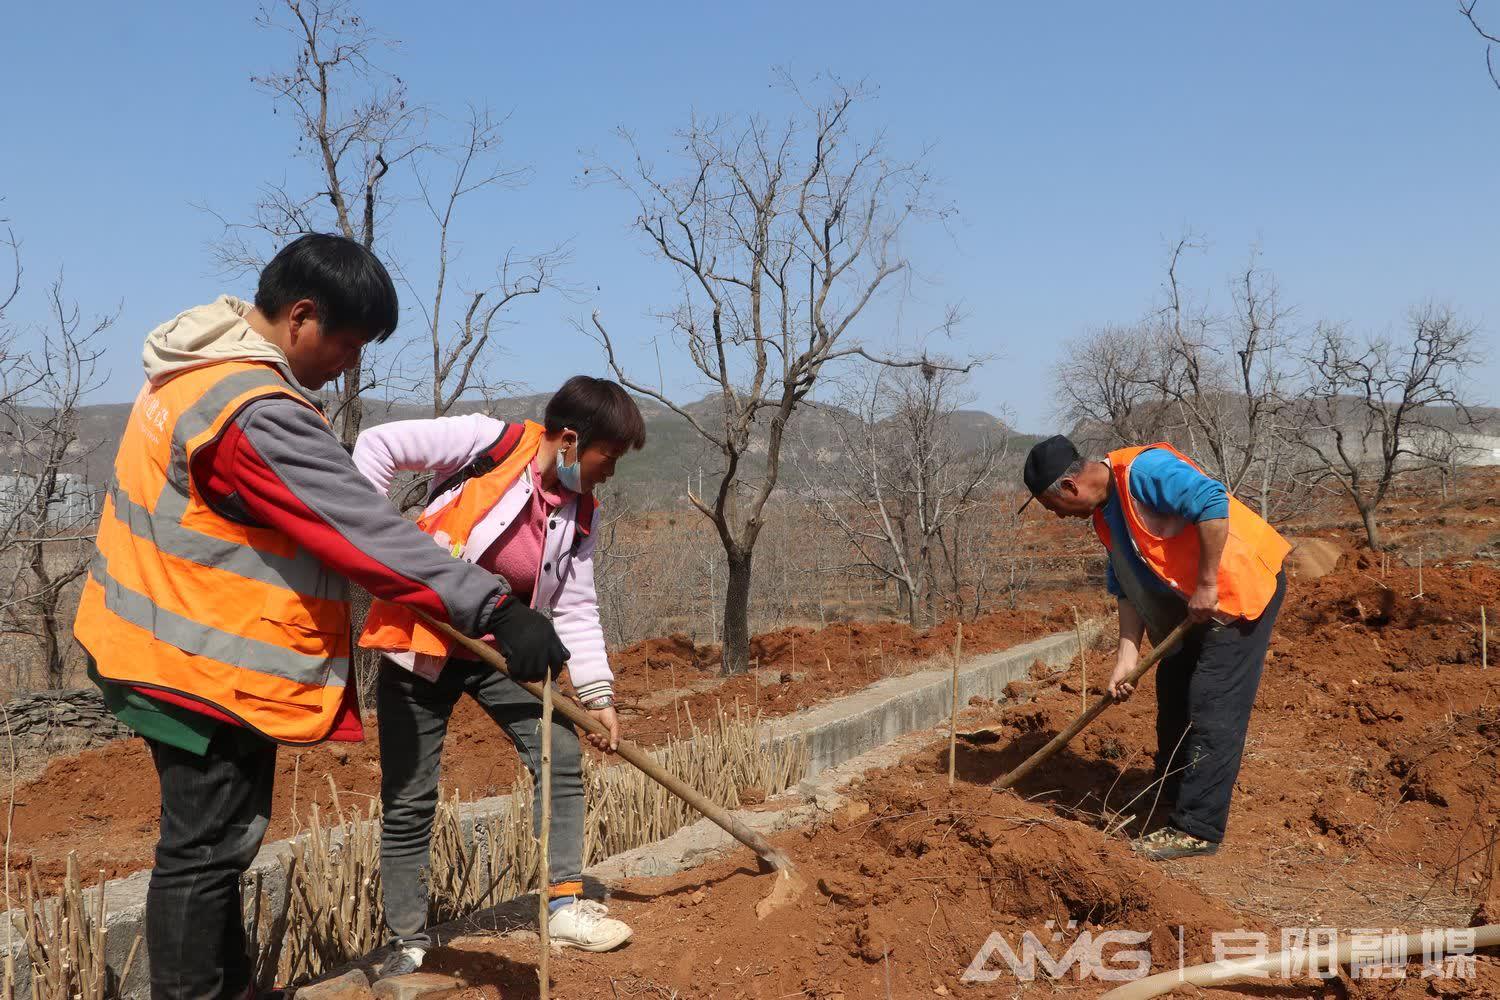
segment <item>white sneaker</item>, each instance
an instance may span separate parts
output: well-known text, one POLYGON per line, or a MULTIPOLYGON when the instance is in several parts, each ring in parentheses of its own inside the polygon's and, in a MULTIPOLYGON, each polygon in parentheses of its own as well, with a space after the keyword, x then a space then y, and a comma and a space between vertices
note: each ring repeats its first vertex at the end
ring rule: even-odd
POLYGON ((594 952, 609 951, 625 943, 632 935, 632 929, 622 921, 608 917, 606 906, 594 900, 583 899, 558 909, 550 915, 548 923, 550 943, 594 952))
POLYGON ((376 980, 415 973, 419 970, 425 957, 425 949, 417 946, 406 946, 402 947, 393 947, 376 974, 376 980))

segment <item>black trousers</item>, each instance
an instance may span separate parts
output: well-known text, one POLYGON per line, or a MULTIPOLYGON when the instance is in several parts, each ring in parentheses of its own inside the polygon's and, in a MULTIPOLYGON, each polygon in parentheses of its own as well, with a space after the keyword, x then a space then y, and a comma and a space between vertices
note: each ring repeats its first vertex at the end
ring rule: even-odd
POLYGON ((250 986, 252 974, 242 923, 240 881, 261 846, 267 828, 272 799, 276 746, 268 741, 248 739, 226 727, 216 735, 203 756, 147 739, 161 785, 160 834, 147 896, 147 944, 153 1000, 196 1000, 243 997, 250 986))
POLYGON ((1287 587, 1284 573, 1278 575, 1276 592, 1262 615, 1255 621, 1224 625, 1212 623, 1190 630, 1179 649, 1162 660, 1157 672, 1157 778, 1165 776, 1163 797, 1176 803, 1170 823, 1195 837, 1218 843, 1224 839, 1233 789, 1240 767, 1245 740, 1270 638, 1287 587))

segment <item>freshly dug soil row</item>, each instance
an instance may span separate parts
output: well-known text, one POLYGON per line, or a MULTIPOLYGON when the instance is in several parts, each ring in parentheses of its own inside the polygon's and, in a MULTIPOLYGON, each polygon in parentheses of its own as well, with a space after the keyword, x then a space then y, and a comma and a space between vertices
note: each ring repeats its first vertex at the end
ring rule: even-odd
MULTIPOLYGON (((619 953, 553 962, 555 996, 610 996, 610 982, 645 981, 695 997, 886 996, 886 976, 894 997, 932 996, 939 986, 952 995, 973 990, 958 978, 992 930, 1000 932, 1019 952, 1022 934, 1030 930, 1059 956, 1068 945, 1052 943, 1054 931, 1070 942, 1079 929, 1118 925, 1150 932, 1153 955, 1177 955, 1176 926, 1191 926, 1187 944, 1192 954, 1207 946, 1209 929, 1236 927, 1237 916, 1134 857, 1123 843, 1057 817, 1047 808, 964 783, 948 794, 944 753, 933 750, 900 767, 874 776, 852 792, 852 804, 815 829, 779 837, 813 887, 795 902, 758 921, 754 905, 769 887, 744 853, 672 878, 635 881, 617 890, 613 907, 636 928, 635 942, 619 953)), ((424 968, 461 974, 488 997, 526 995, 535 944, 503 939, 474 940, 433 953, 424 968)))
MULTIPOLYGON (((1266 666, 1226 842, 1216 856, 1165 865, 1147 864, 1130 853, 1125 837, 1163 823, 1171 806, 1151 811, 1149 797, 1118 813, 1147 780, 1154 743, 1154 686, 1148 681, 1012 794, 996 795, 986 787, 1056 732, 1083 706, 1081 669, 1026 682, 1025 703, 966 707, 960 727, 993 730, 992 741, 960 744, 957 788, 946 789, 946 745, 942 740, 850 790, 852 803, 815 828, 778 838, 816 887, 798 903, 757 922, 753 905, 769 888, 746 852, 671 878, 633 881, 617 888, 611 907, 637 929, 632 945, 606 956, 562 955, 552 963, 556 995, 723 997, 1009 996, 1021 986, 1006 970, 992 986, 963 985, 958 978, 992 930, 1018 951, 1028 930, 1059 956, 1082 931, 1129 930, 1148 933, 1155 970, 1176 966, 1179 926, 1187 962, 1210 960, 1214 930, 1264 931, 1275 951, 1282 927, 1399 928, 1458 926, 1500 912, 1496 883, 1494 790, 1500 766, 1500 668, 1479 669, 1477 609, 1500 591, 1500 573, 1486 566, 1426 566, 1419 598, 1415 570, 1392 569, 1384 581, 1348 563, 1334 575, 1293 586, 1266 666), (1102 832, 1132 814, 1123 834, 1102 832)), ((430 967, 465 977, 464 997, 534 996, 535 944, 522 936, 465 939, 428 957, 430 967)), ((1350 997, 1500 997, 1500 963, 1485 954, 1473 980, 1423 979, 1419 962, 1407 966, 1407 979, 1348 984, 1350 997)), ((1094 998, 1114 985, 1093 980, 1049 983, 1039 969, 1035 990, 1094 998)), ((1276 985, 1267 996, 1324 997, 1326 988, 1304 981, 1276 985)), ((1090 689, 1105 680, 1108 657, 1092 654, 1088 674, 1090 689)), ((1203 996, 1244 997, 1244 992, 1221 990, 1203 996)))

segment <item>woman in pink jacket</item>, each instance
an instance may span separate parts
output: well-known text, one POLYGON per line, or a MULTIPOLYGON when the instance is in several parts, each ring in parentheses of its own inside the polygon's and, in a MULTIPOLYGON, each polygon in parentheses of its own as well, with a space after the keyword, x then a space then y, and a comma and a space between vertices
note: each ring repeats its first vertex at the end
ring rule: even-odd
MULTIPOLYGON (((632 398, 615 382, 576 375, 547 403, 543 426, 509 424, 482 414, 388 423, 363 431, 353 450, 354 463, 379 491, 388 493, 398 471, 431 472, 428 515, 458 505, 466 490, 490 490, 497 500, 478 517, 457 553, 508 581, 512 599, 551 613, 556 635, 567 648, 569 676, 583 706, 610 730, 610 740, 589 736, 604 749, 618 740, 619 728, 593 580, 596 510, 591 491, 613 475, 617 459, 645 444, 644 421, 632 398), (510 485, 484 478, 516 473, 510 485)), ((540 704, 510 679, 475 660, 389 652, 383 661, 377 692, 384 811, 381 862, 385 917, 393 948, 378 973, 383 977, 416 971, 430 945, 425 875, 437 798, 442 747, 451 710, 463 693, 472 696, 510 737, 540 790, 540 704)), ((552 896, 549 929, 552 942, 594 951, 612 950, 630 937, 630 927, 608 916, 602 903, 581 899, 584 810, 580 744, 575 730, 559 717, 553 729, 549 876, 552 896)))

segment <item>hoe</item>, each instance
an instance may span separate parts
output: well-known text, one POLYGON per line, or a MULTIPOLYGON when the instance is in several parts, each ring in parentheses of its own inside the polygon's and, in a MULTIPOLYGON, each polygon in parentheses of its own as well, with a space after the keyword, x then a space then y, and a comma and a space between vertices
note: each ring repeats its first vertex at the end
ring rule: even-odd
MULTIPOLYGON (((756 853, 765 865, 778 874, 774 889, 755 906, 758 916, 762 918, 794 899, 805 889, 806 884, 789 857, 732 814, 665 770, 652 756, 638 746, 622 738, 618 742, 617 753, 628 762, 756 853)), ((508 674, 503 658, 490 644, 469 637, 423 614, 423 618, 444 635, 493 668, 508 674)), ((608 735, 607 729, 584 710, 567 699, 555 699, 553 709, 582 730, 604 736, 608 735)), ((543 693, 541 684, 516 681, 540 701, 543 693)))
MULTIPOLYGON (((1039 765, 1062 749, 1100 714, 1117 701, 1107 691, 1066 728, 1045 745, 1008 773, 993 783, 992 787, 997 790, 1009 789, 1025 777, 1039 765)), ((1168 652, 1176 646, 1191 625, 1191 619, 1185 619, 1146 655, 1126 678, 1127 682, 1134 684, 1151 669, 1168 652)))

